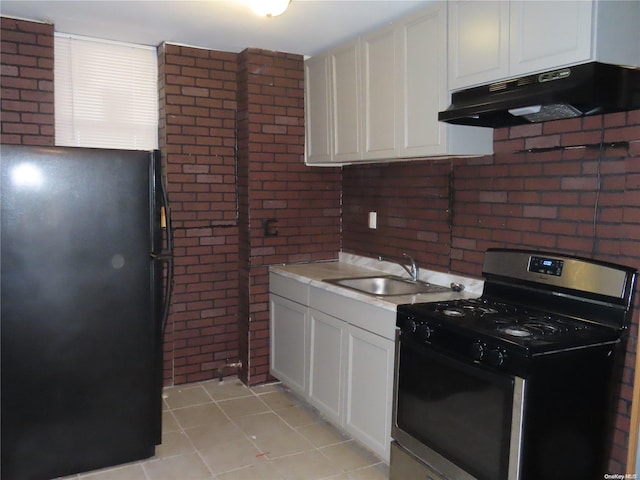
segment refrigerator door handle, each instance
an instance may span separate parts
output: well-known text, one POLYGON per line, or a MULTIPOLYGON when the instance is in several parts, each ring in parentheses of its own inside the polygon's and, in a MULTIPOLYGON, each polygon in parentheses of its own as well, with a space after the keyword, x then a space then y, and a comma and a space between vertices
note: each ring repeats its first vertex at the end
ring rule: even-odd
POLYGON ((161 209, 161 228, 165 230, 166 234, 166 249, 161 254, 172 256, 173 254, 173 240, 172 235, 171 214, 166 189, 163 181, 160 179, 159 184, 162 204, 161 209))
POLYGON ((162 203, 161 210, 161 227, 166 233, 166 248, 159 253, 152 252, 150 257, 165 262, 167 268, 166 273, 165 282, 166 282, 164 291, 165 293, 161 318, 161 332, 164 332, 168 317, 173 284, 173 244, 171 220, 170 209, 166 189, 163 181, 160 178, 159 185, 162 203))
POLYGON ((152 260, 160 260, 164 261, 171 260, 172 258, 172 254, 164 250, 160 253, 150 252, 149 255, 152 260))
POLYGON ((164 302, 163 303, 163 308, 161 318, 161 332, 164 332, 168 317, 170 300, 172 292, 173 281, 173 260, 172 256, 168 255, 169 256, 161 256, 164 258, 158 258, 165 263, 167 267, 165 281, 166 281, 164 302))

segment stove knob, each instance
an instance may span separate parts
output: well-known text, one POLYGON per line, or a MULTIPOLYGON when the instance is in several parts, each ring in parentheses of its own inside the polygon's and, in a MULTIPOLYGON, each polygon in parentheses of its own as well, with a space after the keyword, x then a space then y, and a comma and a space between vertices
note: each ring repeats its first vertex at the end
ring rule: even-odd
POLYGON ((486 359, 489 364, 496 367, 500 366, 504 363, 505 357, 504 353, 497 349, 492 349, 494 350, 490 350, 487 354, 487 358, 486 359))
POLYGON ((412 333, 416 332, 417 328, 417 324, 414 317, 407 317, 404 326, 403 330, 408 333, 412 333))
POLYGON ((481 360, 483 357, 485 348, 483 344, 479 342, 476 342, 472 344, 471 349, 471 357, 475 360, 481 360))
POLYGON ((421 340, 425 341, 430 339, 433 333, 433 329, 428 325, 426 324, 422 324, 417 327, 417 332, 416 332, 418 336, 421 340))

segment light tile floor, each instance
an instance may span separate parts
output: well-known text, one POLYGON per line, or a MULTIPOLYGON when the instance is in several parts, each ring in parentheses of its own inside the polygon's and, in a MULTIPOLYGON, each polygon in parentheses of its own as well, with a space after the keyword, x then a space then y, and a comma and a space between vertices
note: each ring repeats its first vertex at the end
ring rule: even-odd
POLYGON ((64 478, 82 480, 213 480, 388 480, 388 466, 372 453, 325 421, 319 413, 279 383, 249 388, 236 378, 230 377, 221 382, 216 380, 168 388, 164 390, 163 443, 156 448, 156 456, 146 460, 64 478))

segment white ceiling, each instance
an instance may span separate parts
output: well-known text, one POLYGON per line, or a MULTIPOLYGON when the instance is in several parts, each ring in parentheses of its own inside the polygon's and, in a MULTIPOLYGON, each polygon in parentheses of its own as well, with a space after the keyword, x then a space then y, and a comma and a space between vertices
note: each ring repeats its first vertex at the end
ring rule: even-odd
POLYGON ((153 46, 166 42, 223 51, 236 52, 252 47, 311 56, 361 33, 384 24, 430 2, 397 0, 293 0, 283 16, 269 18, 256 16, 242 0, 136 0, 132 1, 118 0, 0 0, 0 15, 53 23, 58 32, 153 46))

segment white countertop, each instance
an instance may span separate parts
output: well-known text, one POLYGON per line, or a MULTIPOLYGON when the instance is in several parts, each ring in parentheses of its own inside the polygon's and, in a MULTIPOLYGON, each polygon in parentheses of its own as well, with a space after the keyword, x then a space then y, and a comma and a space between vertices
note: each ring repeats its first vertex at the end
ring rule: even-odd
POLYGON ((482 294, 483 280, 424 269, 420 269, 419 280, 437 285, 448 286, 453 282, 459 283, 465 286, 462 292, 449 291, 441 293, 424 293, 412 295, 390 296, 374 296, 322 281, 324 280, 354 277, 390 274, 408 278, 408 274, 397 264, 340 252, 339 261, 318 262, 305 264, 275 265, 270 266, 270 272, 294 279, 300 282, 386 309, 395 311, 398 304, 425 303, 450 300, 460 298, 471 298, 478 297, 482 294))

